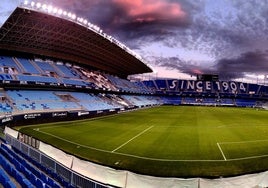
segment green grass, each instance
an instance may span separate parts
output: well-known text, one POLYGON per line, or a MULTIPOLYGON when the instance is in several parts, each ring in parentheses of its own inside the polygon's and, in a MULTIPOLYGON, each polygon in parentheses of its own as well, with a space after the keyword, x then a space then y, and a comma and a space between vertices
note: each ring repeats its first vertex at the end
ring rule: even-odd
POLYGON ((25 126, 20 128, 20 132, 30 135, 61 149, 67 152, 96 163, 103 164, 118 169, 125 169, 142 174, 167 177, 208 177, 231 176, 268 170, 268 111, 245 108, 209 107, 169 106, 163 106, 161 107, 147 109, 95 119, 78 121, 54 123, 31 126, 25 126))

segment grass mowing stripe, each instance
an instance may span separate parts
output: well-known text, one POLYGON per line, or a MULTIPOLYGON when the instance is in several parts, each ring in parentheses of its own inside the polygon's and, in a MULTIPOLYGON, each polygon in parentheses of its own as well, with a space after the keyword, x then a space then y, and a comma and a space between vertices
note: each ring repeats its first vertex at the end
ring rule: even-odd
POLYGON ((144 130, 135 136, 124 143, 112 151, 113 152, 115 152, 116 151, 130 142, 135 139, 149 130, 155 126, 150 126, 150 127, 144 130))
POLYGON ((225 161, 226 161, 226 158, 222 149, 223 148, 221 148, 219 143, 217 143, 217 145, 225 161))

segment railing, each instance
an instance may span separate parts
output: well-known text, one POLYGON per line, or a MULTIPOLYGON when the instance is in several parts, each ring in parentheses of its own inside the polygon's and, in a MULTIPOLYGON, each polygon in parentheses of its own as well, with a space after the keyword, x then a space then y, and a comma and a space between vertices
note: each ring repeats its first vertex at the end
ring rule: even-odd
POLYGON ((36 149, 22 142, 7 134, 6 135, 6 141, 12 146, 17 149, 24 154, 40 164, 40 165, 44 167, 54 174, 56 174, 62 178, 62 180, 76 187, 95 188, 110 188, 114 186, 106 185, 101 183, 85 177, 77 173, 76 173, 57 162, 36 149))

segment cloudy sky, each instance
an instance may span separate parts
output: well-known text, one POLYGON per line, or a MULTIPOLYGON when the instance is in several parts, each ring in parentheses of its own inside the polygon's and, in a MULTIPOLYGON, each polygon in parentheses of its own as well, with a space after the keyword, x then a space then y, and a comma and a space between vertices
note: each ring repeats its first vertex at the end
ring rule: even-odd
MULTIPOLYGON (((49 4, 72 12, 79 16, 86 18, 93 23, 100 26, 105 32, 113 36, 141 55, 155 71, 155 75, 162 77, 185 78, 195 74, 206 73, 218 74, 223 78, 244 78, 255 79, 257 75, 261 78, 268 73, 268 0, 39 0, 38 2, 49 4)), ((18 4, 18 0, 1 0, 0 7, 0 25, 13 8, 18 4)))

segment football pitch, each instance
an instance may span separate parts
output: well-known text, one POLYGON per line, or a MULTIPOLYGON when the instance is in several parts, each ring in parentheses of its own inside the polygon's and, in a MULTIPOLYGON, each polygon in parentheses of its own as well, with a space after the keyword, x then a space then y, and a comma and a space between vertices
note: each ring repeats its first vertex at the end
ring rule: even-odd
POLYGON ((65 122, 53 123, 21 127, 20 132, 30 135, 63 150, 68 153, 93 162, 119 169, 123 169, 142 174, 166 177, 210 177, 231 176, 268 170, 268 111, 249 108, 211 107, 189 106, 163 106, 129 112, 93 119, 65 122))

